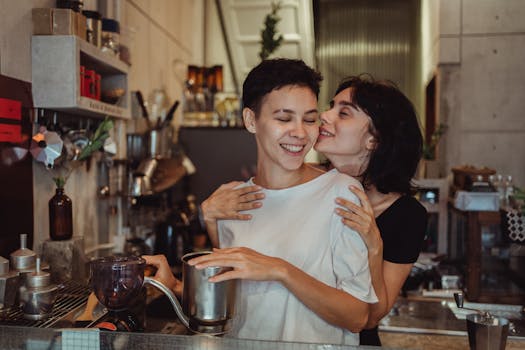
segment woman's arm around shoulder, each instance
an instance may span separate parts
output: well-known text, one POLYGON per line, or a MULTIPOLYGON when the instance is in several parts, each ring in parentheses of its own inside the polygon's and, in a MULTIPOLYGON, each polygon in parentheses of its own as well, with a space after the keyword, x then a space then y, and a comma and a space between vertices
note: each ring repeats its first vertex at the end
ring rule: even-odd
POLYGON ((225 219, 240 220, 251 220, 251 214, 242 213, 242 211, 258 208, 262 206, 262 202, 260 202, 264 197, 264 193, 260 192, 261 188, 255 185, 250 186, 240 187, 244 182, 234 181, 222 185, 215 191, 202 203, 201 208, 203 217, 209 237, 213 247, 219 247, 217 220, 225 219))

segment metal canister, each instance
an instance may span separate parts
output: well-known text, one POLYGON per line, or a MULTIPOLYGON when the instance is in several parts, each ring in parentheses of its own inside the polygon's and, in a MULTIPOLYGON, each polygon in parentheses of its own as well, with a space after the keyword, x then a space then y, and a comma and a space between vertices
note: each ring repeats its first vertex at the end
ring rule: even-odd
POLYGON ((24 318, 32 320, 39 320, 44 319, 50 316, 57 296, 58 288, 57 286, 51 283, 51 278, 50 273, 46 272, 40 270, 40 258, 37 258, 35 271, 26 275, 24 286, 20 287, 19 294, 21 307, 24 315, 24 318))
POLYGON ((15 271, 10 271, 9 266, 9 260, 5 259, 6 258, 0 256, 0 311, 9 309, 15 305, 16 297, 19 286, 19 273, 15 271))

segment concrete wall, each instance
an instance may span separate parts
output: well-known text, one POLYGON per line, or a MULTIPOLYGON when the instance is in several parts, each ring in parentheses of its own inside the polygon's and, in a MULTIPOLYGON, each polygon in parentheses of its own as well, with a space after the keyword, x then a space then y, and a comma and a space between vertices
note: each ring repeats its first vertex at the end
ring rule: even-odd
MULTIPOLYGON (((86 0, 84 9, 109 9, 110 15, 119 16, 122 27, 121 40, 127 41, 131 52, 132 65, 129 76, 129 90, 141 89, 145 97, 155 88, 164 88, 171 100, 180 98, 182 94, 182 86, 186 72, 185 68, 188 63, 202 64, 204 52, 202 36, 204 19, 203 0, 122 0, 106 1, 86 0)), ((32 7, 52 7, 57 3, 53 0, 0 0, 0 10, 2 17, 0 24, 0 74, 30 82, 31 78, 31 58, 30 41, 32 32, 31 11, 32 7)), ((87 248, 97 244, 100 237, 105 237, 119 229, 118 220, 120 213, 110 217, 108 226, 99 225, 99 220, 107 220, 108 212, 100 212, 100 206, 97 197, 97 164, 93 162, 89 171, 84 168, 78 169, 70 178, 65 188, 74 203, 74 234, 84 236, 87 248)), ((34 202, 34 249, 38 250, 41 242, 48 238, 48 214, 47 203, 54 193, 54 186, 48 173, 41 164, 34 163, 33 170, 34 202)), ((126 124, 121 121, 116 124, 115 133, 125 134, 126 124)), ((125 138, 113 135, 119 142, 119 146, 122 150, 125 138)))
POLYGON ((520 0, 441 0, 440 9, 440 52, 439 59, 440 89, 440 116, 450 127, 440 150, 443 159, 443 169, 447 174, 453 166, 464 164, 493 167, 500 173, 513 175, 516 185, 525 186, 525 119, 523 115, 525 108, 525 70, 523 66, 525 55, 525 2, 520 0))

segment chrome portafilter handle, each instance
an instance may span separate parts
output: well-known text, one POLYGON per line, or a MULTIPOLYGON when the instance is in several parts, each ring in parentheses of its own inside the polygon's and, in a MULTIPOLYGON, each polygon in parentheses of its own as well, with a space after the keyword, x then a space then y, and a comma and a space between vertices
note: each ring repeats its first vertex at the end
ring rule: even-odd
POLYGON ((481 315, 486 319, 492 318, 492 316, 488 311, 484 311, 476 309, 464 307, 464 296, 463 292, 456 292, 455 294, 454 292, 454 297, 456 304, 457 307, 461 309, 469 310, 477 313, 481 315))
MULTIPOLYGON (((457 307, 461 309, 470 310, 475 312, 481 315, 483 321, 484 320, 490 320, 494 318, 489 312, 471 308, 465 308, 464 305, 464 296, 463 292, 456 292, 455 294, 454 292, 454 297, 456 304, 457 307)), ((514 335, 519 333, 515 326, 514 323, 509 321, 509 333, 514 335)))

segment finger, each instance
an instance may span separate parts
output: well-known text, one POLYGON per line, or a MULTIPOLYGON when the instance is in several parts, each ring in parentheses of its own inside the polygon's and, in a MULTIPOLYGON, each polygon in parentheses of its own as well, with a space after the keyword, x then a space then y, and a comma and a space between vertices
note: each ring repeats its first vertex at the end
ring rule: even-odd
POLYGON ((341 197, 337 197, 335 201, 338 204, 347 208, 348 210, 353 211, 361 210, 361 206, 353 202, 341 197))
POLYGON ((354 215, 353 212, 339 208, 335 208, 335 210, 336 214, 344 218, 350 219, 354 215))
POLYGON ((252 202, 248 203, 241 203, 237 205, 237 211, 242 211, 259 208, 262 207, 262 202, 252 202))
POLYGON ((236 187, 244 183, 245 182, 237 181, 232 181, 225 184, 222 184, 219 188, 227 189, 231 189, 236 187))
POLYGON ((364 191, 357 187, 353 185, 349 186, 350 191, 354 193, 359 199, 363 208, 369 213, 372 209, 371 205, 369 201, 368 197, 364 191))
POLYGON ((231 270, 213 276, 208 279, 211 282, 216 283, 228 280, 237 279, 239 278, 239 272, 235 270, 231 270))
POLYGON ((251 186, 242 187, 238 189, 234 190, 241 196, 245 196, 244 195, 252 193, 261 191, 263 189, 259 186, 255 185, 251 185, 251 186))
POLYGON ((147 265, 152 265, 157 268, 158 268, 162 265, 163 265, 168 262, 167 261, 164 255, 156 255, 152 256, 148 255, 143 255, 142 258, 145 259, 147 265))
POLYGON ((224 254, 223 249, 218 249, 214 248, 212 253, 203 255, 190 259, 187 263, 191 266, 195 266, 204 264, 215 261, 219 259, 226 254, 224 254))
POLYGON ((247 214, 243 214, 237 213, 239 214, 236 214, 234 219, 239 220, 246 221, 251 220, 252 216, 253 215, 247 214))
POLYGON ((240 196, 240 200, 245 203, 247 202, 251 202, 264 199, 265 198, 265 194, 261 192, 257 192, 259 193, 250 193, 244 194, 240 196))
POLYGON ((362 231, 363 233, 362 227, 357 223, 351 220, 344 218, 342 218, 342 221, 344 225, 355 231, 361 236, 363 237, 362 231))

